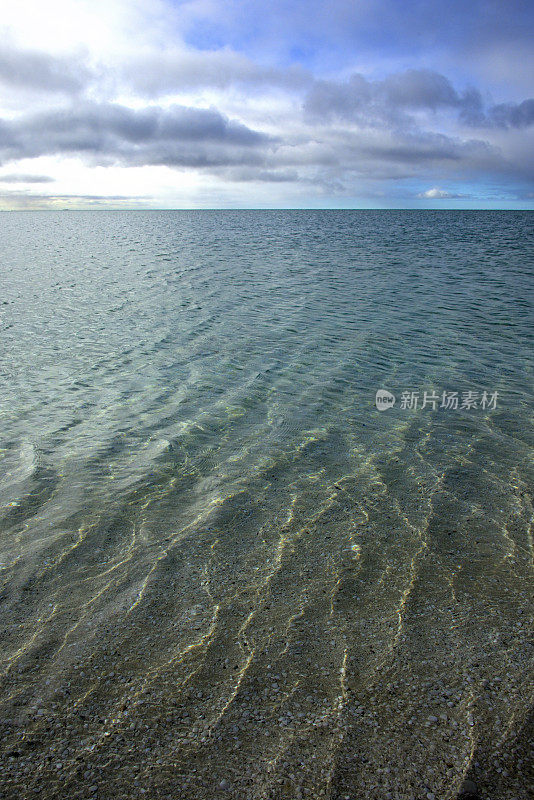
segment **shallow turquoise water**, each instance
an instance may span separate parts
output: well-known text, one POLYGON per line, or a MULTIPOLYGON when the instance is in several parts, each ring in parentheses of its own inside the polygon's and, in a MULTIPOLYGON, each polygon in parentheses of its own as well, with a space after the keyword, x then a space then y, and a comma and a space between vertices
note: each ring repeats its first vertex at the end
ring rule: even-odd
MULTIPOLYGON (((524 725, 531 701, 527 636, 533 556, 531 486, 533 339, 532 315, 533 215, 527 212, 316 211, 193 211, 189 212, 39 212, 1 214, 0 540, 3 698, 7 751, 22 734, 39 769, 32 779, 42 792, 66 783, 83 794, 92 780, 117 796, 132 796, 131 761, 138 765, 138 791, 181 790, 212 798, 226 779, 236 797, 353 796, 413 796, 413 783, 440 798, 453 797, 465 775, 495 761, 524 725), (439 408, 443 392, 476 395, 476 408, 439 408), (396 395, 394 408, 380 412, 374 404, 378 388, 396 395), (417 409, 402 408, 402 392, 420 393, 417 409), (110 777, 100 771, 110 752, 121 756, 110 777), (66 749, 59 773, 45 758, 66 749), (421 406, 425 391, 439 396, 436 409, 421 406), (96 758, 99 778, 83 778, 96 758), (170 738, 161 715, 172 715, 170 738), (245 787, 234 772, 253 775, 245 787), (144 745, 136 733, 146 720, 144 745)), ((509 777, 511 795, 493 766, 482 770, 494 797, 519 797, 525 781, 509 777)), ((24 775, 19 756, 5 762, 6 785, 16 792, 24 775)))

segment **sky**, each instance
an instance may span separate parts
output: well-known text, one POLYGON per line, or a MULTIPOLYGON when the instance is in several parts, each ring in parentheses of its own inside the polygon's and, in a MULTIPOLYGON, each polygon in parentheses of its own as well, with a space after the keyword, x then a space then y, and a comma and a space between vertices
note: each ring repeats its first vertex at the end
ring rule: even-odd
POLYGON ((0 0, 0 209, 75 208, 534 208, 534 2, 462 0, 305 0, 55 0, 0 0))

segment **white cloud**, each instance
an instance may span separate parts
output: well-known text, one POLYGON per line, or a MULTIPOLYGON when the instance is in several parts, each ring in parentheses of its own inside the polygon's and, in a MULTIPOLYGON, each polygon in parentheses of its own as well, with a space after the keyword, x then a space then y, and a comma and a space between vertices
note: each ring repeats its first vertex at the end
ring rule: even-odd
POLYGON ((450 192, 446 190, 441 189, 437 187, 434 187, 418 194, 417 196, 421 198, 432 199, 453 199, 468 198, 470 195, 463 194, 450 192))

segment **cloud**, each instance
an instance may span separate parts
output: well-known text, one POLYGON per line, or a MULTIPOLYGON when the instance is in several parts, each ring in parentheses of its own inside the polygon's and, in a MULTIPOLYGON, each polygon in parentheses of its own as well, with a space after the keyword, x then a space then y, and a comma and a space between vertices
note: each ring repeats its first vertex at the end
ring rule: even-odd
POLYGON ((439 187, 484 184, 527 197, 534 175, 532 136, 534 104, 524 87, 529 59, 527 30, 533 14, 515 0, 506 9, 476 0, 468 7, 455 0, 446 15, 438 2, 397 4, 396 0, 336 0, 296 4, 286 0, 275 0, 267 6, 257 0, 135 0, 82 0, 75 4, 59 0, 28 15, 33 0, 24 0, 7 8, 0 34, 0 164, 9 165, 0 183, 31 196, 32 184, 55 182, 56 197, 80 195, 81 190, 109 192, 120 203, 126 188, 139 198, 148 180, 151 194, 171 204, 173 196, 187 204, 187 191, 212 203, 228 192, 252 198, 293 198, 299 190, 313 202, 314 197, 416 197, 436 201, 462 197, 439 187), (507 65, 506 80, 496 83, 489 79, 488 64, 499 52, 507 65), (472 43, 476 31, 478 55, 465 59, 466 50, 472 43))
POLYGON ((0 82, 7 86, 44 92, 72 94, 76 94, 83 90, 90 79, 90 70, 75 57, 57 57, 48 53, 21 49, 5 44, 0 44, 0 82))
POLYGON ((203 109, 175 106, 164 108, 152 106, 136 110, 117 104, 87 102, 63 109, 37 113, 12 120, 0 120, 0 161, 4 163, 11 160, 57 154, 68 155, 82 155, 96 163, 122 163, 126 165, 160 164, 199 167, 236 163, 241 164, 259 161, 254 152, 272 143, 272 138, 251 129, 239 121, 230 120, 215 109, 203 109))
POLYGON ((457 179, 467 174, 476 175, 484 174, 488 170, 505 171, 507 166, 499 149, 485 141, 475 139, 465 140, 427 131, 412 131, 402 132, 383 129, 346 130, 326 131, 319 141, 302 141, 299 146, 279 146, 273 157, 279 167, 300 168, 300 174, 308 175, 315 173, 318 184, 336 182, 340 186, 349 187, 361 179, 391 183, 414 178, 427 179, 437 175, 457 179))
POLYGON ((38 184, 54 182, 55 178, 45 175, 28 174, 16 173, 0 175, 0 183, 14 183, 33 184, 40 183, 38 184))
POLYGON ((456 106, 464 102, 446 77, 434 71, 426 69, 412 69, 390 75, 385 80, 373 82, 375 94, 389 104, 403 108, 419 108, 435 110, 440 107, 456 106))
POLYGON ((201 109, 174 105, 164 108, 156 106, 134 109, 113 103, 86 103, 0 122, 0 162, 54 155, 83 157, 88 163, 104 165, 119 164, 126 166, 160 165, 205 170, 232 180, 283 183, 313 180, 314 170, 318 186, 325 182, 351 180, 357 175, 375 176, 379 181, 386 175, 395 180, 400 176, 423 174, 430 169, 441 169, 450 173, 502 166, 500 151, 483 140, 457 138, 408 126, 393 130, 382 127, 326 128, 318 139, 315 130, 302 125, 294 135, 273 137, 227 117, 215 109, 201 109), (227 173, 220 171, 232 167, 227 173))
POLYGON ((284 169, 278 170, 274 169, 270 170, 266 170, 261 168, 247 167, 231 167, 215 171, 219 176, 231 181, 240 182, 284 183, 289 183, 301 181, 298 171, 284 169))
POLYGON ((389 138, 376 138, 363 146, 364 151, 368 153, 383 159, 405 164, 413 164, 425 168, 431 165, 439 165, 443 168, 449 167, 461 169, 468 165, 472 168, 496 165, 501 159, 498 149, 493 147, 487 141, 474 139, 463 140, 432 132, 416 132, 401 136, 397 133, 389 138))
POLYGON ((423 192, 417 194, 417 197, 429 199, 466 199, 471 197, 471 195, 467 194, 454 193, 434 187, 423 192))
POLYGON ((472 87, 459 92, 444 75, 427 69, 411 69, 392 74, 381 80, 369 80, 361 74, 355 73, 345 82, 326 81, 316 81, 309 90, 304 100, 304 110, 309 117, 315 120, 338 119, 372 125, 395 124, 408 124, 412 118, 410 114, 419 111, 436 112, 446 110, 456 111, 461 121, 475 127, 521 128, 534 124, 534 99, 528 99, 518 103, 505 103, 491 106, 485 111, 481 92, 472 87))
POLYGON ((362 112, 366 112, 367 118, 371 116, 369 112, 372 99, 372 88, 370 83, 364 76, 354 73, 346 83, 341 83, 333 81, 317 80, 305 97, 303 107, 306 114, 312 118, 328 120, 334 118, 348 120, 361 118, 362 112))
POLYGON ((318 137, 316 127, 301 119, 290 133, 275 137, 231 119, 214 108, 202 109, 174 105, 163 107, 151 105, 136 109, 113 103, 79 102, 68 107, 0 121, 0 162, 49 156, 78 157, 93 165, 136 167, 151 165, 184 168, 209 173, 222 182, 270 184, 300 184, 324 190, 347 192, 357 180, 396 181, 416 177, 428 178, 434 171, 454 178, 462 174, 506 169, 500 150, 482 139, 463 139, 398 123, 395 128, 380 126, 326 126, 318 137))
POLYGON ((14 192, 0 193, 0 211, 2 207, 16 210, 39 209, 57 209, 67 208, 71 209, 108 208, 135 208, 141 204, 148 205, 154 198, 147 195, 118 195, 74 194, 46 194, 14 192))
POLYGON ((281 87, 290 91, 302 89, 313 81, 313 77, 299 65, 290 66, 286 68, 277 68, 261 65, 242 55, 227 49, 210 52, 201 52, 175 48, 158 53, 150 51, 138 54, 127 60, 118 70, 118 82, 145 97, 155 97, 175 94, 197 88, 208 87, 223 89, 234 86, 265 88, 270 86, 281 87))
POLYGON ((518 104, 510 103, 505 103, 491 107, 488 113, 488 117, 491 123, 499 127, 508 128, 523 128, 534 124, 534 99, 528 99, 518 104))

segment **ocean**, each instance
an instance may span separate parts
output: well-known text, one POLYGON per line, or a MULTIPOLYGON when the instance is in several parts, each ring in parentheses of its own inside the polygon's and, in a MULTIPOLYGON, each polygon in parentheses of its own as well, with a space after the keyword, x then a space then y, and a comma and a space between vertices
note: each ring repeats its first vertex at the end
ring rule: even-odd
POLYGON ((0 214, 0 731, 0 798, 139 798, 273 800, 284 798, 447 800, 470 792, 494 800, 530 798, 528 744, 532 726, 532 456, 534 227, 531 211, 224 211, 79 211, 13 212, 0 214))

